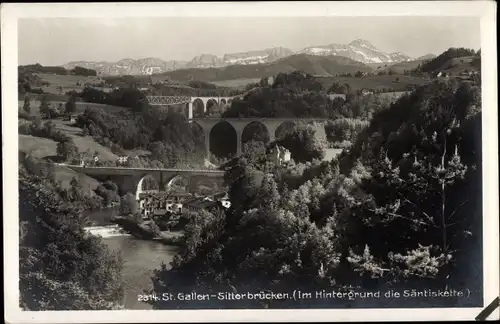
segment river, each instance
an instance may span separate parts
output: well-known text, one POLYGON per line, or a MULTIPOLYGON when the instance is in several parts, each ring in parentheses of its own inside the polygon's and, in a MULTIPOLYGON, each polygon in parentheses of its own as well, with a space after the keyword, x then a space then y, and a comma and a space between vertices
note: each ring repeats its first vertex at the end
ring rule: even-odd
POLYGON ((153 309, 151 305, 138 301, 138 295, 144 293, 144 290, 148 290, 152 289, 152 283, 151 279, 154 270, 159 268, 162 263, 169 264, 172 260, 177 251, 178 247, 166 245, 158 242, 137 239, 130 235, 121 233, 116 226, 109 225, 107 219, 108 213, 111 214, 111 208, 109 212, 105 210, 90 212, 89 215, 94 222, 94 226, 86 228, 88 231, 102 237, 102 241, 112 250, 117 252, 122 256, 124 263, 122 274, 124 289, 124 295, 123 304, 126 309, 143 310, 153 309))
POLYGON ((162 263, 169 264, 177 250, 177 247, 165 245, 161 243, 137 239, 132 236, 114 236, 103 238, 103 242, 111 249, 120 253, 124 261, 124 267, 122 272, 125 296, 123 303, 126 309, 144 310, 153 309, 151 305, 142 302, 138 302, 138 295, 144 293, 144 290, 148 290, 152 289, 152 283, 151 279, 154 270, 159 268, 162 263))

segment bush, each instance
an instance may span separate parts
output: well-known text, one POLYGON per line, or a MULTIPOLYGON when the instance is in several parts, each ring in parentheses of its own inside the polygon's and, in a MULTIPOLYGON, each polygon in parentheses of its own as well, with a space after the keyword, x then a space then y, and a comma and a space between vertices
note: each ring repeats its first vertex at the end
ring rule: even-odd
POLYGON ((121 197, 120 206, 120 214, 125 216, 129 215, 133 215, 136 213, 138 206, 137 207, 137 202, 134 195, 132 193, 128 192, 123 196, 121 197))

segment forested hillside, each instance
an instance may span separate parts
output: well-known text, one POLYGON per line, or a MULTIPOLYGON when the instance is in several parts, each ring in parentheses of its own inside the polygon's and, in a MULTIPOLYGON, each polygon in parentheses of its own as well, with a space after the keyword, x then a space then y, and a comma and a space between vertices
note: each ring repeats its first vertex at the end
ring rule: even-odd
POLYGON ((208 82, 246 78, 260 78, 281 73, 289 73, 295 71, 301 71, 313 75, 320 75, 327 76, 338 75, 347 73, 354 74, 359 71, 364 72, 372 71, 372 69, 364 64, 345 57, 335 56, 317 56, 302 54, 299 54, 284 58, 272 63, 266 64, 240 65, 233 65, 221 68, 188 69, 184 69, 168 72, 164 74, 175 80, 187 81, 191 79, 199 80, 208 82))
MULTIPOLYGON (((280 165, 275 163, 264 147, 257 145, 227 166, 226 177, 232 206, 227 213, 202 213, 190 220, 186 228, 183 251, 175 261, 172 269, 159 269, 154 279, 156 293, 195 290, 200 293, 215 291, 257 292, 262 291, 285 292, 292 288, 303 291, 331 290, 338 291, 354 287, 361 291, 383 291, 389 289, 469 289, 474 297, 437 299, 413 298, 420 304, 465 306, 481 299, 481 217, 481 114, 480 87, 455 81, 435 81, 400 99, 388 108, 375 113, 368 127, 358 137, 353 147, 336 160, 321 163, 313 161, 280 165)), ((285 299, 268 301, 250 300, 235 301, 226 307, 326 307, 326 301, 285 299)), ((388 301, 373 299, 342 300, 328 301, 328 307, 381 305, 388 301)), ((163 303, 154 303, 155 308, 182 308, 186 305, 170 301, 163 303)), ((401 299, 390 301, 394 307, 408 304, 401 299)), ((204 306, 215 307, 209 301, 204 306)))

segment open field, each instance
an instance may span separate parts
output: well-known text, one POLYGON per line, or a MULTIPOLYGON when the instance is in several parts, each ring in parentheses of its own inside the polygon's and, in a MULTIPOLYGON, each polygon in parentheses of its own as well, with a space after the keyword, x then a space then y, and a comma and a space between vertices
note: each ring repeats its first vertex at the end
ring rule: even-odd
POLYGON ((463 57, 453 58, 447 62, 443 65, 442 70, 448 73, 452 73, 453 75, 457 75, 460 73, 467 71, 479 71, 480 69, 474 66, 472 63, 475 57, 471 56, 466 56, 468 57, 463 57))
POLYGON ((81 92, 85 83, 99 83, 103 80, 98 77, 90 77, 74 75, 68 75, 46 74, 37 74, 42 80, 50 83, 50 85, 46 87, 42 87, 44 92, 56 94, 61 94, 61 86, 62 88, 62 94, 74 90, 78 92, 81 92), (79 81, 82 85, 76 85, 79 81))
POLYGON ((365 88, 370 89, 393 89, 396 91, 406 91, 408 86, 416 85, 417 86, 430 82, 430 79, 425 78, 401 75, 385 75, 381 76, 348 77, 318 77, 317 80, 321 82, 326 89, 328 89, 334 81, 341 84, 348 83, 354 91, 365 88))
POLYGON ((37 137, 29 135, 19 134, 19 151, 23 152, 28 153, 33 156, 39 158, 43 158, 51 156, 57 156, 56 148, 58 143, 50 139, 37 137))
POLYGON ((400 98, 402 96, 410 92, 405 91, 400 91, 398 92, 391 92, 379 93, 375 95, 379 97, 379 98, 389 100, 393 102, 400 98))
MULTIPOLYGON (((78 136, 82 131, 78 128, 72 127, 64 121, 60 120, 51 120, 56 126, 56 128, 62 131, 73 139, 80 152, 84 152, 90 150, 92 153, 97 152, 100 160, 105 161, 116 161, 118 157, 109 148, 105 147, 94 141, 94 139, 90 136, 78 136)), ((53 157, 57 156, 56 148, 58 143, 50 139, 37 137, 29 135, 19 134, 19 150, 25 152, 31 152, 31 154, 37 157, 43 158, 52 156, 53 157)))
POLYGON ((336 157, 339 154, 344 150, 342 149, 332 148, 328 148, 326 149, 325 150, 325 157, 322 159, 325 161, 329 161, 336 157))
POLYGON ((425 61, 423 60, 413 60, 415 61, 401 62, 389 65, 388 64, 385 68, 383 64, 379 67, 375 68, 374 72, 376 73, 381 72, 387 72, 391 71, 398 74, 402 74, 406 71, 411 71, 415 69, 421 64, 425 61))
POLYGON ((258 78, 243 78, 239 79, 221 81, 216 81, 210 82, 218 86, 222 87, 239 88, 243 88, 247 85, 252 83, 256 83, 260 81, 260 79, 258 78))
MULTIPOLYGON (((43 138, 20 134, 19 137, 19 151, 29 153, 33 156, 39 158, 47 158, 56 156, 57 143, 50 139, 43 138)), ((53 165, 54 169, 54 178, 56 181, 60 181, 63 187, 69 187, 69 184, 73 177, 80 177, 80 181, 82 181, 82 185, 94 189, 98 186, 98 181, 85 175, 80 175, 76 172, 63 166, 53 165)))
MULTIPOLYGON (((97 152, 101 161, 116 161, 119 156, 115 154, 107 147, 103 146, 95 141, 91 136, 82 136, 82 131, 80 128, 72 126, 71 122, 60 119, 52 119, 51 122, 54 123, 56 129, 61 131, 73 139, 80 152, 84 152, 88 150, 92 152, 97 152)), ((51 139, 36 137, 35 136, 19 134, 19 150, 25 152, 32 151, 35 156, 43 158, 44 157, 57 155, 56 150, 57 143, 51 139)), ((124 150, 124 154, 132 156, 142 156, 150 154, 148 150, 137 149, 135 150, 124 150)), ((29 121, 23 120, 19 120, 19 123, 29 123, 29 121)))
POLYGON ((80 183, 85 190, 95 190, 98 186, 100 182, 93 178, 85 175, 84 174, 80 174, 64 166, 54 165, 54 177, 56 181, 60 181, 62 186, 66 188, 70 187, 71 180, 75 177, 80 181, 80 183))

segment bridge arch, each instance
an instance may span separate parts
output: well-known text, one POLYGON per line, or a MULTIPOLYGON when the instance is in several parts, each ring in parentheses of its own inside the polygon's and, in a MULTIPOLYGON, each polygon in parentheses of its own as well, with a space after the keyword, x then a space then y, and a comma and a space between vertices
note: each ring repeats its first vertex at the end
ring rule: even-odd
POLYGON ((268 128, 265 124, 260 121, 252 121, 246 125, 243 129, 241 138, 242 144, 243 149, 246 143, 252 141, 252 140, 257 141, 261 141, 267 143, 270 141, 271 135, 268 128))
POLYGON ((209 151, 219 157, 229 157, 234 155, 238 153, 238 150, 241 144, 241 137, 236 128, 229 122, 224 120, 219 120, 210 130, 208 134, 209 136, 209 151))
POLYGON ((151 174, 144 174, 139 180, 137 184, 136 193, 135 191, 136 200, 140 200, 140 194, 145 192, 149 190, 156 190, 158 191, 163 190, 160 183, 158 179, 151 174))
POLYGON ((217 110, 218 110, 219 106, 219 105, 216 99, 212 98, 211 98, 207 100, 206 105, 205 113, 206 115, 210 115, 217 110))
POLYGON ((193 117, 198 118, 204 117, 205 113, 205 104, 202 99, 198 98, 196 98, 192 101, 193 117))
POLYGON ((297 122, 293 121, 285 121, 281 123, 280 123, 278 127, 276 128, 275 133, 275 138, 278 140, 284 137, 288 132, 292 131, 298 126, 297 122))
POLYGON ((166 183, 165 188, 168 192, 173 191, 171 190, 176 189, 179 187, 183 187, 185 192, 188 188, 189 186, 189 179, 181 175, 177 175, 173 177, 166 183))

